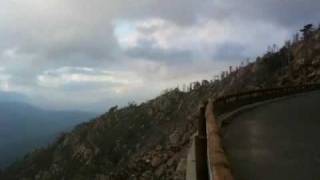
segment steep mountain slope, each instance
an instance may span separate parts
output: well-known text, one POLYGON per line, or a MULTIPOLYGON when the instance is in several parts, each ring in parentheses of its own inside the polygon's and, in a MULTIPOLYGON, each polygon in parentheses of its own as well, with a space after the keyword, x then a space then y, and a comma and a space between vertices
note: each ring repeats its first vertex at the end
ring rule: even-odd
POLYGON ((186 153, 190 144, 190 138, 196 130, 198 105, 203 100, 226 94, 261 88, 267 88, 285 85, 291 85, 320 82, 320 30, 309 29, 301 41, 297 39, 292 43, 287 43, 285 47, 278 50, 274 48, 261 57, 257 58, 256 62, 247 64, 246 66, 238 67, 233 71, 226 73, 224 72, 219 80, 205 81, 192 83, 188 91, 184 93, 178 89, 170 90, 154 99, 139 105, 132 104, 124 108, 119 109, 116 107, 112 108, 106 113, 90 122, 79 125, 70 133, 64 134, 54 143, 43 149, 34 152, 26 156, 21 161, 14 164, 3 173, 3 179, 73 179, 77 180, 86 179, 106 180, 113 179, 184 179, 186 153))
POLYGON ((93 114, 81 112, 73 112, 53 111, 43 110, 21 102, 0 102, 0 168, 13 162, 15 159, 20 158, 26 153, 39 146, 48 144, 48 143, 53 141, 56 136, 63 131, 69 130, 75 125, 95 116, 93 114))

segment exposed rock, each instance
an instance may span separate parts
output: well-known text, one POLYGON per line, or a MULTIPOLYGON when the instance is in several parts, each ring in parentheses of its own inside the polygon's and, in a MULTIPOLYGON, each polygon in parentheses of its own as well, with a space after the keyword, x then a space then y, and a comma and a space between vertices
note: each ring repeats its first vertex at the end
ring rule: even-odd
POLYGON ((101 174, 97 174, 95 178, 95 180, 111 180, 107 175, 101 174))
POLYGON ((163 165, 158 168, 157 169, 155 172, 156 177, 160 177, 162 174, 163 176, 163 174, 165 170, 165 165, 163 165))
POLYGON ((94 154, 91 149, 87 148, 84 144, 82 144, 76 148, 74 154, 73 152, 72 158, 77 159, 81 160, 79 161, 83 161, 87 163, 89 162, 87 161, 90 161, 92 155, 94 154))
POLYGON ((157 167, 161 162, 161 158, 158 156, 154 156, 152 159, 151 163, 152 167, 157 167))
POLYGON ((157 151, 161 151, 162 150, 162 146, 161 145, 157 145, 156 148, 157 151))
POLYGON ((180 135, 178 131, 176 131, 169 136, 169 141, 172 146, 178 146, 179 145, 180 135))
POLYGON ((174 162, 175 164, 178 158, 178 154, 177 156, 176 154, 168 160, 166 164, 168 167, 175 165, 174 164, 174 162))
POLYGON ((186 159, 184 158, 182 158, 179 162, 176 169, 177 172, 185 172, 186 170, 186 159))

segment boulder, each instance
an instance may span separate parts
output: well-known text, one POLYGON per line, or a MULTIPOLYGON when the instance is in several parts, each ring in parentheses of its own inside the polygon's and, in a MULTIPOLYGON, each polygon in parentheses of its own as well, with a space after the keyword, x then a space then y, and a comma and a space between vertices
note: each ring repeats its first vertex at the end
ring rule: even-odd
POLYGON ((154 156, 151 161, 151 166, 154 167, 158 167, 162 161, 160 157, 161 156, 156 155, 158 156, 154 156))
POLYGON ((178 146, 179 145, 180 135, 178 131, 176 131, 169 136, 169 141, 170 145, 174 146, 178 146))

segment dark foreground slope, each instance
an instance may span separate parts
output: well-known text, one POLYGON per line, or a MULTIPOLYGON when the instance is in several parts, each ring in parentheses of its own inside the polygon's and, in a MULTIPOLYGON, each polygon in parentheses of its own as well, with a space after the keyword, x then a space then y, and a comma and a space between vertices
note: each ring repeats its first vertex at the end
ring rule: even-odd
POLYGON ((278 50, 274 49, 266 53, 263 57, 257 58, 257 61, 242 67, 237 67, 234 71, 223 74, 220 80, 196 82, 189 88, 187 92, 183 92, 178 89, 173 89, 154 99, 139 105, 132 104, 124 108, 118 109, 116 107, 112 108, 106 113, 88 123, 82 124, 77 127, 70 133, 63 135, 54 143, 44 149, 38 150, 28 155, 5 171, 2 175, 4 179, 73 179, 77 180, 86 179, 106 180, 111 179, 166 179, 184 179, 186 153, 190 143, 190 138, 196 130, 198 105, 202 101, 211 97, 248 90, 286 85, 291 85, 320 82, 320 30, 313 30, 302 40, 297 40, 278 50))

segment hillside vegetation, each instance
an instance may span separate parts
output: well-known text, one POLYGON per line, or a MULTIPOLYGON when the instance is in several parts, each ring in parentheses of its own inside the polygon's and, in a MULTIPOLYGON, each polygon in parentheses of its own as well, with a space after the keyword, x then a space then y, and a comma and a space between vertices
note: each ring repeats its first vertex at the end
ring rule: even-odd
POLYGON ((21 160, 17 162, 3 172, 3 179, 32 179, 41 180, 46 179, 85 180, 89 179, 102 180, 117 179, 121 180, 134 179, 144 180, 159 179, 184 179, 187 152, 190 145, 190 137, 196 132, 198 105, 204 100, 222 95, 256 89, 320 82, 320 30, 307 25, 303 30, 303 36, 287 42, 283 48, 272 47, 262 57, 258 57, 256 61, 232 68, 227 72, 223 72, 220 77, 209 81, 193 82, 184 92, 177 88, 167 91, 154 99, 138 105, 130 104, 126 107, 119 109, 115 106, 106 113, 87 123, 78 125, 72 132, 61 135, 54 143, 45 148, 37 150, 27 155, 21 160))

